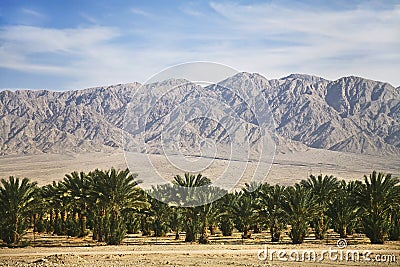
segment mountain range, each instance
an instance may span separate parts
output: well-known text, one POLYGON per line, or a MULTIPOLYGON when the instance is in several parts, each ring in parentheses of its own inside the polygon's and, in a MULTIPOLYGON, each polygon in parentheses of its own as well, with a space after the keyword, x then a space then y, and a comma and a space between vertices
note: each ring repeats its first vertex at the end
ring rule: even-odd
MULTIPOLYGON (((400 155, 400 90, 387 83, 351 76, 332 81, 310 75, 294 74, 278 79, 268 79, 258 74, 242 72, 235 75, 217 84, 204 87, 181 79, 172 79, 142 86, 138 83, 123 84, 72 91, 20 90, 15 91, 5 90, 0 92, 0 155, 51 153, 107 151, 114 151, 124 146, 124 141, 143 134, 150 152, 161 153, 157 142, 162 136, 164 125, 187 120, 187 115, 168 116, 176 107, 199 97, 211 97, 228 104, 245 123, 250 133, 254 122, 253 115, 240 99, 240 94, 236 95, 226 88, 241 88, 243 94, 255 98, 259 109, 270 112, 273 116, 273 125, 278 152, 283 153, 314 148, 363 154, 400 155), (131 114, 132 121, 124 122, 127 111, 131 114), (144 128, 136 127, 128 127, 130 122, 134 125, 144 124, 144 128), (163 95, 159 95, 169 88, 176 88, 163 95), (146 115, 146 122, 142 121, 144 117, 135 114, 146 115)), ((204 119, 192 120, 185 129, 181 129, 183 147, 195 147, 202 141, 198 137, 212 138, 222 143, 227 139, 227 131, 217 122, 204 119)), ((254 132, 254 136, 239 136, 237 140, 255 140, 259 137, 254 132)))

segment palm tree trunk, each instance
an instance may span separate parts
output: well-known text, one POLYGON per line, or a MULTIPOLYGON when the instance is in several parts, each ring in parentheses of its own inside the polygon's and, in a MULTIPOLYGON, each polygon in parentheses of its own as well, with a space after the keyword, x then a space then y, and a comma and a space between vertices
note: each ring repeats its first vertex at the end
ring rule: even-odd
POLYGON ((52 209, 50 209, 49 213, 50 219, 49 217, 50 225, 49 229, 46 230, 49 232, 54 232, 54 210, 52 209))
POLYGON ((253 233, 261 233, 261 228, 259 224, 257 223, 255 224, 254 224, 252 228, 253 228, 253 233))
POLYGON ((247 225, 243 227, 243 233, 242 238, 247 239, 251 237, 251 231, 250 233, 249 228, 247 225))
POLYGON ((207 228, 208 230, 207 223, 207 218, 206 216, 203 220, 202 226, 201 230, 202 228, 201 234, 199 239, 199 243, 202 244, 207 244, 209 240, 208 239, 207 228))
POLYGON ((37 220, 37 213, 36 213, 32 215, 31 218, 32 225, 33 229, 33 232, 37 232, 38 231, 37 228, 36 224, 37 220))
POLYGON ((185 242, 194 242, 195 240, 195 234, 193 230, 188 227, 186 231, 185 242))
POLYGON ((196 235, 193 222, 191 221, 189 221, 186 227, 186 231, 185 242, 192 242, 196 241, 196 235))
POLYGON ((202 231, 199 239, 199 243, 202 244, 207 244, 209 240, 208 241, 207 227, 202 227, 202 231))
POLYGON ((215 224, 214 226, 213 224, 209 226, 210 235, 215 235, 215 231, 216 229, 215 224))
POLYGON ((342 226, 339 231, 340 237, 342 238, 346 238, 347 236, 347 228, 346 226, 342 226))
POLYGON ((321 213, 316 221, 315 230, 315 235, 316 239, 323 240, 325 237, 325 228, 324 215, 325 214, 321 213))
POLYGON ((15 244, 18 240, 18 219, 16 214, 15 214, 13 219, 14 229, 12 237, 12 243, 15 244))
POLYGON ((179 230, 176 230, 175 233, 175 240, 179 240, 180 238, 179 230))
POLYGON ((63 235, 67 234, 66 233, 66 227, 67 213, 64 209, 61 213, 61 230, 63 235))
POLYGON ((143 215, 145 216, 142 216, 141 221, 141 226, 142 236, 147 236, 151 234, 150 226, 149 223, 147 215, 143 215))
POLYGON ((82 237, 86 235, 86 228, 87 218, 85 214, 84 216, 81 212, 79 215, 80 231, 80 235, 78 236, 82 237))
POLYGON ((279 227, 278 227, 274 224, 270 229, 271 238, 271 242, 279 242, 281 233, 279 229, 279 227))

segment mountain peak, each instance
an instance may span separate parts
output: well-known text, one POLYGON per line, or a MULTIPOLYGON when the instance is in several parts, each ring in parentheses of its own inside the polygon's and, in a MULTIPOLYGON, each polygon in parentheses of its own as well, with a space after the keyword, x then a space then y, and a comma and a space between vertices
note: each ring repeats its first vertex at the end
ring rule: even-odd
POLYGON ((242 72, 240 72, 236 74, 230 77, 229 77, 223 81, 220 82, 223 82, 229 80, 240 80, 247 79, 245 80, 253 79, 257 79, 268 80, 265 77, 258 73, 242 72))
POLYGON ((373 84, 386 85, 391 87, 395 87, 394 86, 387 82, 374 80, 358 76, 351 75, 349 76, 342 77, 336 80, 336 81, 340 82, 351 83, 366 83, 373 84))
POLYGON ((325 81, 327 80, 321 77, 312 75, 304 74, 291 74, 283 78, 282 79, 282 80, 289 79, 297 79, 304 80, 311 83, 316 83, 321 81, 325 81))

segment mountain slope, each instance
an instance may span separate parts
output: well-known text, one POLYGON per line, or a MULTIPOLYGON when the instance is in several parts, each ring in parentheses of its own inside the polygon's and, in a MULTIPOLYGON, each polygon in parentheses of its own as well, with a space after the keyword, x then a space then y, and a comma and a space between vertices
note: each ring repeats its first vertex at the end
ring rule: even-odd
POLYGON ((18 154, 50 152, 57 153, 68 151, 76 152, 109 150, 121 146, 121 130, 123 117, 119 115, 124 113, 127 104, 130 100, 132 90, 136 89, 140 84, 131 84, 120 86, 114 86, 106 88, 96 88, 78 91, 57 92, 43 91, 6 91, 0 92, 0 154, 18 154))
MULTIPOLYGON (((132 96, 141 85, 137 83, 63 92, 39 91, 0 91, 0 155, 17 154, 53 153, 95 151, 110 151, 123 146, 122 135, 125 139, 145 133, 146 142, 152 148, 151 152, 160 152, 157 141, 160 137, 163 130, 162 125, 185 121, 188 117, 184 113, 171 117, 167 116, 176 107, 199 97, 209 97, 226 103, 234 110, 250 129, 255 122, 254 117, 243 102, 240 97, 256 105, 266 112, 270 110, 274 117, 278 148, 282 152, 297 150, 305 150, 309 147, 358 153, 400 155, 400 90, 388 84, 356 77, 346 77, 333 81, 310 75, 295 74, 279 79, 268 80, 259 74, 240 73, 216 85, 203 87, 181 80, 170 80, 145 86, 141 94, 132 96), (135 115, 152 107, 146 115, 146 129, 132 128, 136 130, 130 131, 123 127, 124 116, 128 107, 135 115), (235 88, 240 95, 234 95, 229 88, 235 88), (158 94, 168 89, 168 93, 158 98, 158 94), (150 96, 156 96, 157 102, 151 102, 150 96)), ((227 139, 227 132, 217 123, 205 120, 194 120, 180 133, 183 137, 183 146, 197 146, 201 141, 198 136, 212 138, 220 142, 227 139)), ((253 141, 258 138, 256 133, 250 137, 238 136, 237 142, 246 138, 253 141)), ((143 117, 133 117, 132 125, 140 124, 143 117)))

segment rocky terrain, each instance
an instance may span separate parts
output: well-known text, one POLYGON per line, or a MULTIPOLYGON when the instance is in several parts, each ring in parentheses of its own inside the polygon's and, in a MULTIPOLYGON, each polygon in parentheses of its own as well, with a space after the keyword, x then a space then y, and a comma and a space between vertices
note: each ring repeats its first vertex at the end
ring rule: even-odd
MULTIPOLYGON (((62 92, 40 90, 0 91, 0 155, 54 153, 109 152, 124 146, 124 140, 130 140, 143 135, 146 143, 151 148, 150 152, 158 153, 157 144, 165 125, 189 119, 183 111, 174 117, 174 108, 198 97, 212 98, 226 104, 236 112, 250 134, 237 135, 232 142, 239 142, 246 140, 252 142, 258 139, 257 122, 246 104, 257 106, 258 112, 272 112, 274 121, 262 124, 274 129, 276 134, 275 141, 278 145, 278 152, 285 153, 292 151, 304 151, 310 148, 318 148, 330 150, 365 154, 400 155, 400 90, 386 83, 355 77, 344 77, 332 82, 316 76, 295 74, 279 79, 269 80, 258 74, 240 73, 216 85, 204 87, 181 80, 169 80, 143 86, 137 83, 62 92), (131 119, 123 123, 127 109, 131 119), (135 118, 135 114, 145 115, 145 123, 142 115, 135 118), (235 88, 236 95, 228 88, 235 88), (139 94, 133 95, 140 87, 139 94)), ((217 122, 205 119, 190 120, 185 127, 180 129, 182 147, 197 147, 204 137, 214 139, 221 143, 227 142, 230 130, 217 122)))

